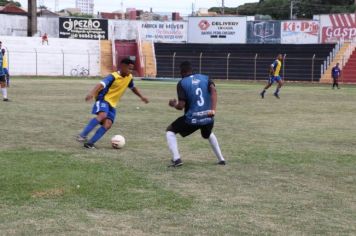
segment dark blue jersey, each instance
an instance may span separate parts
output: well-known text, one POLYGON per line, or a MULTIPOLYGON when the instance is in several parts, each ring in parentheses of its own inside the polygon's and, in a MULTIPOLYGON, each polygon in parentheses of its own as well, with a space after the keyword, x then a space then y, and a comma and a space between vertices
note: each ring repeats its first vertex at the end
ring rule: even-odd
POLYGON ((332 76, 333 78, 337 78, 340 77, 341 71, 339 67, 336 66, 332 68, 332 76))
POLYGON ((1 52, 0 53, 0 76, 4 75, 5 74, 3 66, 3 56, 1 52))
POLYGON ((184 78, 178 83, 177 89, 178 95, 178 99, 186 102, 185 112, 186 122, 190 124, 197 125, 205 125, 213 122, 213 117, 208 117, 208 113, 211 109, 211 100, 210 85, 214 83, 206 76, 201 74, 195 74, 184 78))

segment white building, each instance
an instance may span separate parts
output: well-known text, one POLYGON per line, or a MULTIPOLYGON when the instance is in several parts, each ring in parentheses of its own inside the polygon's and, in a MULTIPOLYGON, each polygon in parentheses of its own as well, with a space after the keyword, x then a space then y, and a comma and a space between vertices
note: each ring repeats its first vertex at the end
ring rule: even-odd
POLYGON ((76 0, 76 8, 79 8, 81 11, 81 13, 89 14, 93 15, 94 13, 94 0, 76 0))

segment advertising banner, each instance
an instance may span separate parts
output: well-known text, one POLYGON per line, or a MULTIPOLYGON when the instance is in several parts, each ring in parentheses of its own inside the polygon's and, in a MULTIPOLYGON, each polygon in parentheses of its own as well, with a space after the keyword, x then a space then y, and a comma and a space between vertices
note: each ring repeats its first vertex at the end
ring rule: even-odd
POLYGON ((95 40, 102 39, 108 39, 108 21, 103 19, 92 19, 78 18, 61 17, 59 20, 59 38, 86 39, 95 40))
POLYGON ((246 43, 246 17, 190 17, 188 21, 188 43, 218 43, 222 44, 229 43, 246 43))
POLYGON ((281 22, 279 21, 249 21, 251 22, 247 22, 247 43, 252 43, 250 44, 259 43, 266 43, 277 44, 281 43, 281 22))
POLYGON ((330 15, 320 15, 321 35, 321 43, 334 43, 340 41, 338 40, 343 40, 347 41, 351 40, 356 37, 356 23, 355 14, 334 14, 330 15))
POLYGON ((319 38, 320 26, 318 21, 283 21, 281 27, 281 43, 284 44, 316 44, 319 42, 319 38))
POLYGON ((139 33, 142 40, 147 40, 157 42, 187 42, 187 22, 171 22, 149 21, 139 21, 117 20, 109 20, 110 30, 110 38, 121 40, 133 40, 137 39, 139 33))

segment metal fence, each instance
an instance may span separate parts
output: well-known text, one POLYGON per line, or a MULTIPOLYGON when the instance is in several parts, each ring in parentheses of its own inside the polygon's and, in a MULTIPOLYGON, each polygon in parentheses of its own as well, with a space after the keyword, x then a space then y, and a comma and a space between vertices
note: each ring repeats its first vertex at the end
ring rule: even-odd
MULTIPOLYGON (((224 79, 228 80, 233 79, 258 80, 262 80, 267 78, 269 74, 269 69, 274 60, 274 57, 262 57, 257 54, 249 57, 232 57, 230 53, 225 56, 214 57, 206 56, 202 53, 198 56, 178 56, 175 52, 171 55, 157 55, 154 59, 150 58, 145 58, 145 62, 151 60, 155 60, 157 63, 157 77, 167 77, 176 78, 180 76, 179 71, 180 62, 188 60, 192 63, 195 73, 200 73, 207 74, 211 77, 217 79, 224 79)), ((319 81, 320 77, 324 72, 324 66, 325 58, 317 58, 315 54, 309 57, 298 58, 294 57, 290 57, 286 54, 284 54, 282 63, 281 76, 287 80, 306 81, 319 81)), ((150 76, 145 71, 145 76, 150 76)))

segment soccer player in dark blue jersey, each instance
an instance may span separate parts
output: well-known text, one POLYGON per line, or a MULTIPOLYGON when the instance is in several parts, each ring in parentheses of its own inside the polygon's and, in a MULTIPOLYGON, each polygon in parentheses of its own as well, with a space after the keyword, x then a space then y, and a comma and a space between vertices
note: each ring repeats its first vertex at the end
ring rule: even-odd
POLYGON ((225 160, 222 154, 215 134, 212 132, 214 124, 214 118, 216 110, 217 100, 217 95, 214 83, 205 75, 192 73, 192 67, 190 62, 186 61, 180 65, 180 71, 182 78, 177 85, 178 102, 175 98, 168 101, 170 106, 178 110, 184 110, 184 115, 175 120, 172 124, 170 124, 166 130, 166 136, 169 149, 172 154, 172 166, 174 167, 181 166, 183 163, 179 154, 176 134, 179 133, 183 138, 193 133, 199 129, 203 138, 208 139, 217 158, 218 158, 218 165, 226 165, 225 160))
POLYGON ((333 79, 333 82, 332 89, 336 88, 335 87, 336 85, 337 89, 340 89, 338 82, 339 79, 341 74, 341 70, 339 66, 339 63, 337 63, 336 66, 333 67, 332 70, 331 74, 333 79))

